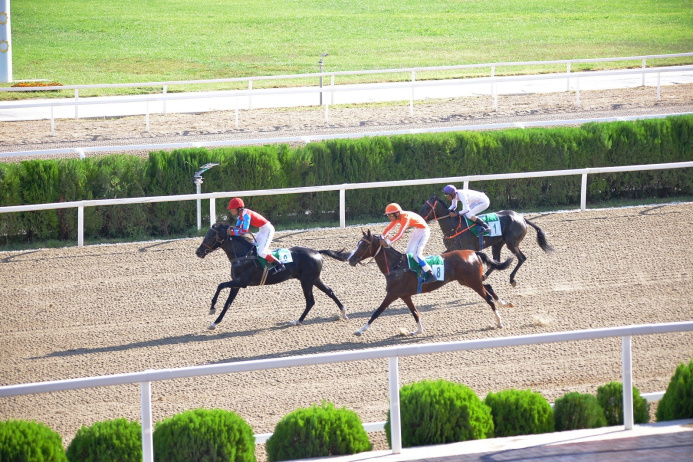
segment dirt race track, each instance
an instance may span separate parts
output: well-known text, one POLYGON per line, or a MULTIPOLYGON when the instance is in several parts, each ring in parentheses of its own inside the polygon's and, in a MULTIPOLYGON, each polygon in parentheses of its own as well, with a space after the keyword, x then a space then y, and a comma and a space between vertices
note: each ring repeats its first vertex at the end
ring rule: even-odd
MULTIPOLYGON (((0 384, 6 385, 159 369, 381 347, 544 333, 636 324, 693 320, 693 203, 532 215, 558 252, 544 255, 536 243, 536 233, 531 228, 522 246, 528 260, 518 274, 518 286, 508 285, 509 270, 492 274, 490 281, 500 296, 517 307, 500 310, 507 328, 498 330, 488 305, 470 290, 453 283, 434 293, 413 297, 422 315, 424 334, 415 338, 397 335, 402 327, 412 331, 416 324, 401 300, 390 307, 363 337, 354 336, 384 297, 384 278, 373 264, 354 268, 326 257, 322 276, 346 305, 351 321, 335 321, 336 305, 316 289, 317 304, 302 327, 286 326, 300 315, 304 302, 298 282, 242 290, 224 320, 214 332, 206 329, 213 319, 207 312, 217 283, 228 279, 229 262, 220 250, 201 260, 193 254, 202 239, 192 239, 0 253, 0 356, 0 384)), ((277 370, 152 383, 154 421, 194 408, 222 408, 237 411, 258 433, 271 432, 281 417, 294 409, 327 400, 355 410, 365 423, 385 420, 388 412, 387 361, 377 360, 306 368, 277 370)), ((598 386, 621 378, 620 339, 599 340, 404 358, 400 360, 401 383, 442 378, 470 385, 480 397, 509 387, 539 391, 551 401, 570 391, 595 393, 598 386)), ((0 418, 37 419, 58 430, 67 445, 81 425, 119 417, 140 420, 139 385, 131 385, 0 399, 0 418)), ((635 337, 633 341, 634 384, 643 392, 664 391, 677 364, 693 359, 693 333, 635 337)), ((353 249, 360 237, 360 228, 277 232, 275 247, 305 246, 320 249, 353 249)), ((426 253, 443 252, 441 231, 435 226, 426 253)), ((381 438, 375 448, 387 447, 381 438)), ((385 223, 371 226, 380 232, 385 223)))

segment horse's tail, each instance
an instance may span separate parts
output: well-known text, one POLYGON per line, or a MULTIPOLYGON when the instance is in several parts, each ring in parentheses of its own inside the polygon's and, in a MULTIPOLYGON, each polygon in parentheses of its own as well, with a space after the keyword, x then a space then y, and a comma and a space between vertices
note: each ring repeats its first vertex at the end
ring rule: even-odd
POLYGON ((509 267, 514 258, 513 256, 510 257, 503 262, 502 263, 495 260, 484 253, 479 251, 475 251, 476 255, 480 258, 483 263, 491 267, 495 270, 503 270, 509 267))
POLYGON ((321 254, 327 255, 335 259, 340 261, 345 262, 347 261, 350 255, 350 253, 345 251, 345 249, 343 249, 339 251, 327 250, 319 250, 318 252, 321 254))
POLYGON ((542 250, 548 253, 556 250, 552 246, 548 244, 545 233, 539 226, 532 223, 529 219, 525 218, 525 222, 531 226, 536 230, 537 234, 537 242, 542 250))

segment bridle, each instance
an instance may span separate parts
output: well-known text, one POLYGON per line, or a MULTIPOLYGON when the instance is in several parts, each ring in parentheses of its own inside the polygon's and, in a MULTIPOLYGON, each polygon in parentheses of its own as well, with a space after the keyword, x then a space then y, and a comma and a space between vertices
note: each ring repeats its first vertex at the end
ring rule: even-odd
MULTIPOLYGON (((430 211, 423 217, 425 221, 428 221, 428 217, 433 213, 433 219, 437 221, 447 217, 447 215, 442 217, 437 217, 435 210, 438 201, 437 197, 431 205, 430 199, 425 202, 430 207, 430 211)), ((464 229, 461 229, 462 225, 461 226, 462 221, 460 217, 458 224, 454 234, 450 236, 445 236, 444 239, 453 239, 458 236, 470 229, 473 225, 468 227, 464 229)))
MULTIPOLYGON (((357 257, 359 260, 357 263, 366 265, 370 263, 378 254, 383 248, 383 246, 378 245, 378 250, 372 255, 370 260, 364 264, 362 261, 366 252, 371 249, 372 246, 375 245, 372 239, 368 239, 365 235, 359 242, 364 242, 368 244, 368 245, 361 254, 357 257)), ((388 260, 386 252, 383 252, 387 274, 388 275, 392 274, 388 260)), ((400 259, 393 267, 394 270, 400 264, 405 256, 405 254, 400 254, 400 259)))
MULTIPOLYGON (((223 238, 219 236, 219 232, 220 226, 212 226, 212 231, 213 229, 215 234, 214 237, 215 241, 213 245, 207 245, 204 239, 201 245, 205 248, 205 255, 210 253, 218 247, 221 247, 226 239, 228 238, 228 235, 223 238)), ((235 248, 234 251, 235 254, 235 248)))
POLYGON ((435 207, 438 203, 438 199, 436 198, 433 204, 431 204, 430 199, 426 201, 426 204, 430 206, 430 211, 423 217, 425 221, 428 221, 428 217, 433 213, 433 219, 437 221, 439 219, 438 218, 435 211, 435 207))

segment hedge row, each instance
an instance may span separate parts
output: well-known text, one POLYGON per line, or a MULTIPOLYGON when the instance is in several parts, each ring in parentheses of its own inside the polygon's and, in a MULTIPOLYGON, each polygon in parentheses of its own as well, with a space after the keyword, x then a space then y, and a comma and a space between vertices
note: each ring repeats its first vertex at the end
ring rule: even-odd
MULTIPOLYGON (((193 175, 203 163, 216 162, 220 165, 204 173, 203 192, 246 190, 439 177, 689 161, 693 158, 693 116, 678 116, 664 119, 584 125, 580 127, 429 134, 327 141, 294 148, 284 145, 212 149, 186 149, 169 152, 153 152, 146 158, 118 155, 66 160, 32 160, 14 164, 0 164, 0 206, 143 196, 155 196, 194 193, 193 175)), ((85 208, 85 237, 90 238, 165 236, 188 232, 196 224, 196 205, 194 201, 85 208)), ((573 206, 579 203, 580 176, 569 176, 473 183, 474 188, 486 191, 491 199, 491 210, 573 206)), ((693 176, 685 169, 590 175, 588 185, 588 201, 592 203, 620 198, 673 197, 693 194, 693 176)), ((269 217, 276 224, 337 219, 339 199, 337 191, 297 195, 263 196, 247 199, 248 205, 269 217)), ((76 239, 76 209, 0 214, 0 241, 17 240, 76 239)), ((354 190, 347 193, 347 219, 380 216, 386 203, 398 201, 405 209, 418 210, 432 192, 439 192, 442 185, 354 190)), ((217 211, 225 211, 227 200, 219 199, 216 204, 217 211)))

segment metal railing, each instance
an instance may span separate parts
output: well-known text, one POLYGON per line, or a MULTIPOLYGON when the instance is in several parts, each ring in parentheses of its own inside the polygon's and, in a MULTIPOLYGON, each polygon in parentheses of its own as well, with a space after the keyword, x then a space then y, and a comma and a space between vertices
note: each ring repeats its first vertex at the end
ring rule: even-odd
POLYGON ((693 331, 693 321, 659 324, 639 325, 510 337, 391 347, 270 359, 243 361, 212 365, 156 370, 96 377, 6 386, 0 387, 0 397, 4 397, 127 384, 140 383, 143 456, 145 462, 153 462, 153 432, 151 382, 212 375, 298 367, 387 358, 388 362, 389 392, 392 453, 397 454, 402 451, 399 387, 399 372, 398 359, 401 357, 474 350, 490 348, 509 347, 618 337, 622 338, 621 356, 622 366, 624 428, 629 431, 634 427, 632 360, 632 336, 693 331))
MULTIPOLYGON (((587 175, 594 174, 686 168, 693 167, 693 161, 672 163, 575 169, 534 172, 476 175, 379 182, 357 183, 349 183, 333 185, 257 190, 233 191, 195 194, 92 200, 76 201, 42 204, 8 206, 0 207, 0 213, 7 213, 74 208, 78 208, 78 246, 84 246, 84 207, 131 204, 142 204, 162 202, 172 202, 209 199, 210 226, 216 222, 216 210, 215 199, 222 198, 293 194, 316 192, 339 191, 340 228, 346 227, 346 190, 409 186, 414 186, 449 183, 464 183, 464 189, 468 188, 470 182, 481 181, 534 178, 560 176, 581 175, 580 210, 586 210, 587 194, 587 175)), ((198 206, 198 224, 201 211, 198 206)))

